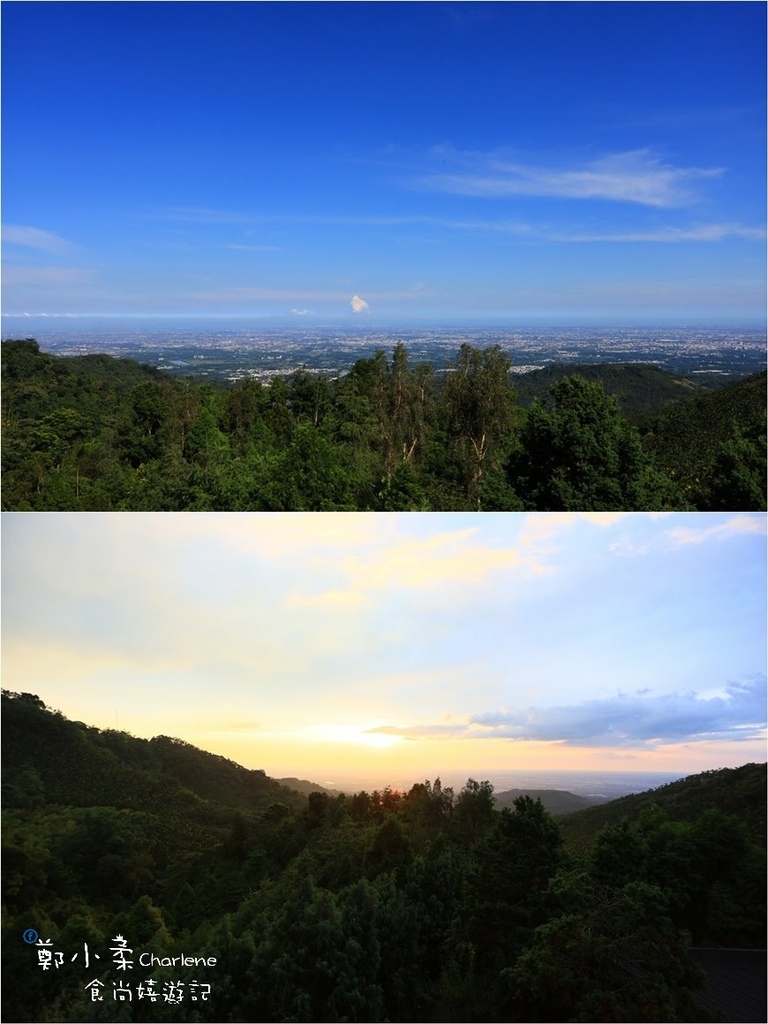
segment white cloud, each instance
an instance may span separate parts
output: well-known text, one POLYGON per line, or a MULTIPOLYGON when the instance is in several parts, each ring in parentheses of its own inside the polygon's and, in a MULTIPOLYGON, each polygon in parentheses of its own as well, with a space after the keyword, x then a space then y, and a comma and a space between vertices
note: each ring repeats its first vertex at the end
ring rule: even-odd
POLYGON ((609 155, 575 168, 565 169, 531 165, 505 159, 494 154, 452 154, 456 160, 467 165, 467 169, 454 173, 432 174, 423 179, 423 183, 444 192, 494 198, 517 195, 542 196, 578 199, 598 199, 632 203, 661 208, 669 208, 688 205, 696 201, 697 195, 693 185, 702 179, 717 177, 723 173, 721 168, 694 168, 676 167, 664 163, 647 148, 609 155))
POLYGON ((4 245, 15 245, 39 250, 58 255, 68 255, 73 249, 72 243, 57 235, 34 227, 17 225, 4 225, 2 229, 2 238, 4 245))
POLYGON ((350 300, 350 305, 354 313, 359 313, 367 311, 369 308, 369 303, 357 295, 354 295, 350 300))

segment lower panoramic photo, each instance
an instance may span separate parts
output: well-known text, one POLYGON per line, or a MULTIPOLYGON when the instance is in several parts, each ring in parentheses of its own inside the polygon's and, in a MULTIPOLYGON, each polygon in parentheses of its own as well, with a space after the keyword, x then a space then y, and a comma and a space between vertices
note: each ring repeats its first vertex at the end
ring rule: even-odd
POLYGON ((3 1020, 18 1022, 765 1022, 766 658, 766 517, 752 513, 374 514, 5 513, 2 517, 3 1020))

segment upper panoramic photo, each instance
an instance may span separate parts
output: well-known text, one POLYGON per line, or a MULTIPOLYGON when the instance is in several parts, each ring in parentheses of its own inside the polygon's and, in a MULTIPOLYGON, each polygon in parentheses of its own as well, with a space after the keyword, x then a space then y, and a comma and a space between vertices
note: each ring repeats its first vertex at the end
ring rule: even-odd
POLYGON ((2 507, 6 510, 439 511, 764 510, 766 506, 766 6, 753 2, 675 3, 28 3, 3 3, 2 507))

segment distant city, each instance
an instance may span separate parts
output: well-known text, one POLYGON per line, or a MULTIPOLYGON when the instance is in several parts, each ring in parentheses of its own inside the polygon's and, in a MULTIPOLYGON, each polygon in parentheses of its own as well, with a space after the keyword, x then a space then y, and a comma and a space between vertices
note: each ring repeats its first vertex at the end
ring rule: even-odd
POLYGON ((648 363, 681 375, 712 374, 731 380, 760 371, 766 368, 766 333, 763 328, 663 327, 423 326, 326 325, 301 327, 244 320, 43 317, 3 316, 2 339, 35 337, 43 351, 65 356, 99 353, 136 360, 177 376, 233 382, 250 377, 267 380, 275 376, 288 376, 300 370, 332 377, 342 376, 360 358, 369 358, 382 348, 389 356, 397 341, 405 343, 411 365, 428 362, 439 372, 446 372, 463 342, 481 348, 498 345, 512 356, 512 372, 521 374, 555 363, 648 363))

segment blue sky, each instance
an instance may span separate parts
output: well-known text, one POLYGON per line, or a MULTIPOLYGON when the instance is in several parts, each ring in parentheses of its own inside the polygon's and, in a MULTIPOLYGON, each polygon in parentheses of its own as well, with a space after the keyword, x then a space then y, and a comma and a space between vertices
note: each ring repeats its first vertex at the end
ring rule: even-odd
POLYGON ((32 692, 71 718, 141 736, 173 735, 279 778, 296 775, 329 782, 354 772, 387 781, 453 775, 480 777, 489 768, 692 772, 765 760, 766 656, 766 519, 760 514, 288 514, 5 514, 3 518, 3 681, 10 690, 32 692))
POLYGON ((27 3, 8 0, 3 4, 3 311, 8 314, 125 314, 286 317, 296 321, 431 321, 760 323, 765 311, 765 5, 761 3, 27 3))

